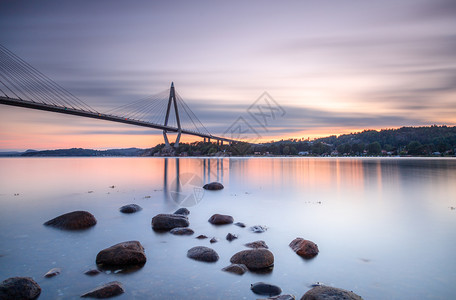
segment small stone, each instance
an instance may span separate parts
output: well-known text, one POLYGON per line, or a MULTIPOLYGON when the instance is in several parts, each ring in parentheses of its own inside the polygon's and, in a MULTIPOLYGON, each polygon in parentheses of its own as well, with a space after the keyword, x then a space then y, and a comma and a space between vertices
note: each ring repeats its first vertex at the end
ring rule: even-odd
POLYGON ((25 300, 38 298, 41 292, 41 288, 32 278, 28 277, 12 277, 5 280, 0 283, 0 299, 25 299, 25 300))
POLYGON ((125 292, 124 291, 121 283, 117 281, 113 281, 101 286, 94 289, 80 296, 82 297, 99 298, 108 298, 116 296, 121 294, 125 292))
POLYGON ((274 255, 269 250, 265 249, 253 249, 249 250, 244 250, 237 253, 231 257, 230 262, 237 264, 242 264, 246 265, 248 269, 255 270, 262 269, 272 267, 274 264, 274 255))
POLYGON ((44 277, 48 278, 53 277, 61 273, 61 269, 59 268, 53 268, 47 272, 44 276, 44 277))
POLYGON ((134 213, 143 210, 141 209, 143 208, 136 204, 127 204, 129 205, 125 205, 120 208, 120 212, 130 214, 130 213, 134 213))
POLYGON ((260 240, 258 241, 257 241, 245 244, 245 246, 251 248, 256 249, 261 248, 268 249, 268 247, 267 245, 264 241, 260 240))
POLYGON ((319 252, 318 246, 314 243, 312 241, 306 240, 302 238, 295 238, 289 245, 298 255, 304 258, 308 259, 312 258, 318 254, 319 252))
POLYGON ((221 183, 217 182, 210 182, 212 183, 205 184, 203 187, 204 189, 209 190, 220 190, 224 188, 224 187, 221 183))
POLYGON ((239 275, 243 275, 248 269, 245 265, 241 264, 232 264, 222 269, 222 271, 224 271, 232 273, 239 275))
POLYGON ((174 228, 179 227, 187 227, 189 226, 189 222, 187 217, 182 215, 174 214, 158 214, 152 218, 152 228, 155 230, 159 230, 168 231, 174 228))
MULTIPOLYGON (((283 295, 276 296, 265 298, 267 299, 257 299, 260 300, 295 300, 295 296, 290 294, 285 294, 283 295)), ((334 300, 336 300, 335 298, 334 300)))
POLYGON ((208 237, 204 235, 200 235, 195 238, 199 239, 207 239, 208 237))
POLYGON ((96 264, 104 266, 121 266, 142 265, 146 262, 146 258, 143 246, 137 241, 129 241, 114 245, 99 252, 96 258, 96 264))
POLYGON ((180 208, 174 212, 174 214, 188 216, 190 213, 190 211, 186 208, 180 208))
POLYGON ((266 231, 268 227, 260 225, 256 225, 254 226, 253 226, 249 228, 252 232, 257 233, 262 233, 266 231))
POLYGON ((218 242, 218 239, 214 237, 212 239, 211 237, 210 243, 214 243, 218 242))
POLYGON ((247 226, 243 223, 241 222, 237 222, 233 224, 240 227, 242 228, 245 228, 247 226))
POLYGON ((67 213, 59 216, 44 223, 44 225, 53 227, 61 229, 72 230, 79 230, 88 228, 94 226, 97 222, 94 216, 90 213, 86 211, 75 211, 73 212, 67 213))
POLYGON ((233 242, 233 240, 238 238, 238 236, 234 234, 228 233, 226 237, 227 240, 231 242, 232 240, 233 242))
POLYGON ((101 273, 99 270, 95 269, 92 269, 87 271, 83 274, 85 274, 90 276, 94 276, 97 275, 101 273))
POLYGON ((282 291, 280 287, 262 282, 256 282, 258 283, 251 284, 251 290, 256 294, 262 295, 273 296, 279 295, 282 291))
POLYGON ((216 251, 210 248, 202 246, 198 246, 190 249, 187 253, 187 257, 198 261, 211 262, 216 262, 219 258, 219 256, 216 251))
POLYGON ((301 298, 301 300, 330 300, 334 299, 353 300, 362 300, 362 297, 356 294, 351 291, 349 291, 342 289, 326 286, 318 286, 311 289, 304 294, 301 298))
POLYGON ((233 217, 228 215, 215 214, 213 215, 212 215, 208 221, 209 222, 214 225, 222 225, 234 223, 232 222, 234 221, 233 217))
POLYGON ((194 233, 194 231, 192 229, 184 227, 177 227, 170 230, 171 235, 172 234, 177 235, 193 235, 194 233))

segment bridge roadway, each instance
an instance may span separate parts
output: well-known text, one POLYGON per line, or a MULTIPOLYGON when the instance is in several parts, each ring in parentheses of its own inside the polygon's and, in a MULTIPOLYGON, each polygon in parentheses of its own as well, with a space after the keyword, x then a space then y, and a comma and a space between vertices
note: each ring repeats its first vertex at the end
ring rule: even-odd
MULTIPOLYGON (((0 96, 0 104, 34 109, 46 111, 79 116, 110 121, 138 126, 158 129, 170 132, 174 132, 178 133, 178 128, 133 119, 112 115, 100 113, 65 107, 64 107, 25 100, 0 96)), ((200 137, 219 141, 224 142, 241 142, 237 140, 214 136, 213 135, 200 133, 189 130, 181 129, 181 133, 200 137)))

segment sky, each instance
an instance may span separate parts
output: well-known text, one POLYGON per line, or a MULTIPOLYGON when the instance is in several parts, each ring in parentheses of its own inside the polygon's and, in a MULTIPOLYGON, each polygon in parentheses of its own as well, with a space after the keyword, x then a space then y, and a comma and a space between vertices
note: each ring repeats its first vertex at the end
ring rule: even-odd
MULTIPOLYGON (((117 0, 85 1, 43 0, 39 1, 0 0, 0 43, 95 109, 104 112, 139 99, 165 91, 173 81, 179 94, 212 134, 234 137, 232 129, 242 123, 245 138, 265 141, 292 138, 311 138, 375 129, 430 125, 456 125, 456 0, 394 0, 372 1, 348 0, 252 1, 130 1, 117 0)), ((157 130, 1 105, 0 110, 0 150, 53 149, 77 147, 98 149, 135 147, 146 148, 163 142, 162 133, 157 130)), ((192 141, 196 139, 188 135, 183 141, 192 141)))

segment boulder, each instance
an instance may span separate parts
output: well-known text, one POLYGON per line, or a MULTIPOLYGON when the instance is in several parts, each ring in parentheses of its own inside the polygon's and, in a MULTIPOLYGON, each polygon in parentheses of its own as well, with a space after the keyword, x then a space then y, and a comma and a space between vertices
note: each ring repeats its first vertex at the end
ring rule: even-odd
POLYGON ((171 235, 172 234, 177 235, 193 235, 194 233, 194 231, 192 229, 184 227, 177 227, 170 230, 171 235))
POLYGON ((191 248, 187 253, 187 257, 198 261, 211 262, 216 262, 219 258, 219 256, 216 251, 210 248, 202 246, 198 246, 191 248))
POLYGON ((232 224, 234 220, 233 217, 228 215, 227 215, 216 214, 212 215, 208 221, 209 222, 214 225, 219 225, 232 224))
POLYGON ((232 241, 238 238, 238 236, 234 234, 228 233, 226 237, 227 240, 231 242, 232 241))
POLYGON ((159 214, 152 218, 152 228, 155 230, 164 231, 168 231, 174 228, 179 227, 187 227, 189 226, 189 222, 187 217, 182 215, 176 214, 159 214))
POLYGON ((251 284, 251 290, 256 294, 262 295, 273 296, 280 295, 282 291, 280 287, 270 284, 262 282, 256 282, 258 283, 251 284))
POLYGON ((180 208, 174 212, 174 214, 187 216, 188 214, 189 216, 190 212, 187 208, 180 208))
POLYGON ((121 294, 125 292, 124 291, 121 283, 117 281, 114 281, 98 287, 80 296, 82 297, 99 298, 108 298, 116 296, 121 294))
POLYGON ((146 258, 143 246, 137 241, 127 241, 129 242, 124 242, 114 245, 99 252, 96 258, 96 264, 104 266, 123 266, 142 265, 146 262, 146 258))
POLYGON ((243 275, 248 269, 245 265, 241 264, 232 264, 222 269, 222 271, 224 271, 232 273, 239 275, 243 275))
POLYGON ((264 241, 260 240, 258 241, 253 242, 245 244, 244 244, 246 247, 256 249, 261 248, 268 249, 268 247, 266 243, 264 241))
POLYGON ((142 207, 136 204, 130 204, 122 206, 119 210, 121 211, 119 212, 130 214, 130 213, 134 213, 142 210, 142 207))
POLYGON ((295 238, 289 245, 292 249, 294 251, 300 256, 307 259, 312 258, 318 254, 319 252, 318 246, 314 243, 312 241, 306 240, 302 238, 295 238))
POLYGON ((248 268, 252 270, 256 270, 261 269, 272 267, 274 264, 274 258, 273 253, 266 249, 252 249, 250 250, 244 250, 237 253, 231 257, 230 262, 236 264, 244 264, 248 268))
POLYGON ((0 283, 0 299, 37 299, 41 292, 40 286, 31 278, 27 277, 12 277, 7 279, 0 283))
POLYGON ((44 276, 44 277, 48 278, 53 277, 61 273, 61 269, 59 268, 53 268, 47 272, 44 276))
POLYGON ((224 188, 224 187, 221 183, 217 182, 210 182, 212 183, 205 184, 203 187, 204 189, 209 190, 220 190, 224 188))
POLYGON ((301 298, 301 300, 331 300, 335 299, 348 300, 362 300, 362 297, 359 296, 351 291, 349 291, 342 289, 326 286, 318 286, 311 289, 304 294, 301 298))
POLYGON ((72 230, 79 230, 88 228, 94 226, 97 222, 94 216, 90 213, 86 211, 75 211, 73 212, 67 213, 59 216, 44 223, 44 225, 53 227, 61 229, 72 230))

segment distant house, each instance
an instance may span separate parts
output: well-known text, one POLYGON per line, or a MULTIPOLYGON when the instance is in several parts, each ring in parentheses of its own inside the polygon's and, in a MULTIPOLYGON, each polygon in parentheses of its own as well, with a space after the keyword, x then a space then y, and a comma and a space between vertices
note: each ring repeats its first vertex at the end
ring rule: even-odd
POLYGON ((299 155, 306 156, 304 155, 309 155, 309 151, 301 151, 297 154, 299 155))

